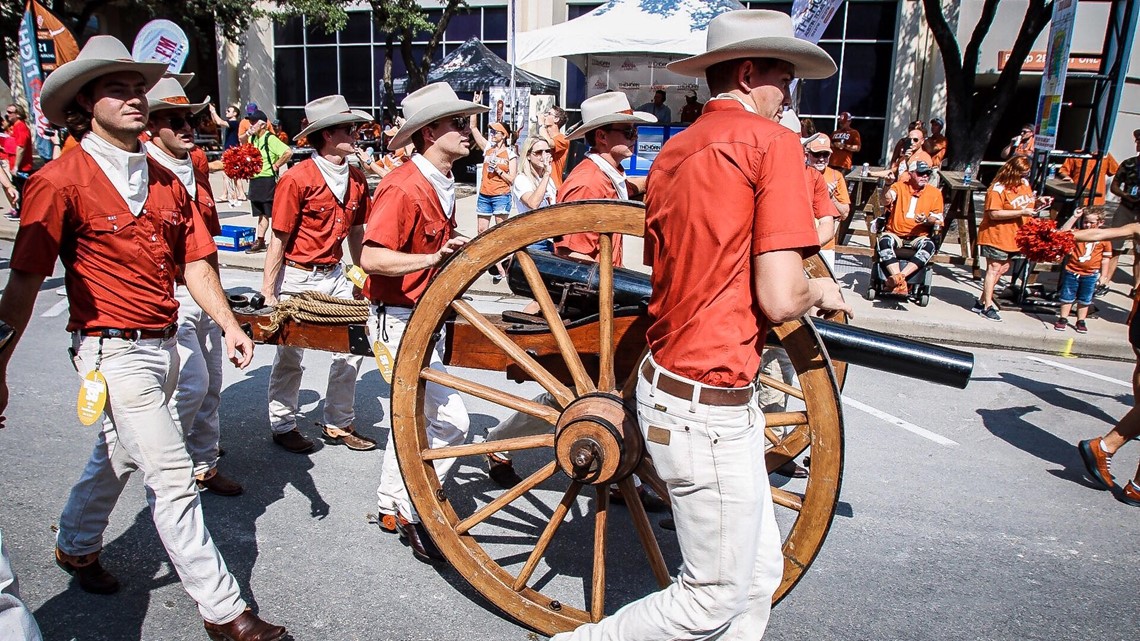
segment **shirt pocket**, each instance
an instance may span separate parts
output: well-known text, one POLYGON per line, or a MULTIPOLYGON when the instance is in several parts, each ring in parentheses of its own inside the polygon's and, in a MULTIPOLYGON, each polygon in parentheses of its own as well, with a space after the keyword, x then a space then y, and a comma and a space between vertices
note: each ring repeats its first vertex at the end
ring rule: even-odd
POLYGON ((428 247, 437 249, 442 244, 440 241, 443 233, 447 226, 444 222, 438 221, 430 221, 425 224, 423 230, 426 243, 428 247))

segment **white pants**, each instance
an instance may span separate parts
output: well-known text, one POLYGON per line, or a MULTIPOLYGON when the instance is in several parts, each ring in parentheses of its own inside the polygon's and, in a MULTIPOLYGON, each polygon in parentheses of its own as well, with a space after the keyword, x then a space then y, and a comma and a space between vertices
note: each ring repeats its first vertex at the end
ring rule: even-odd
MULTIPOLYGON (((289 432, 296 427, 296 415, 299 409, 299 393, 303 372, 301 364, 304 353, 304 348, 278 346, 270 377, 269 390, 269 417, 271 430, 275 433, 289 432)), ((349 427, 354 421, 355 388, 362 357, 346 354, 336 354, 332 357, 324 404, 324 424, 343 429, 349 427)), ((284 266, 280 294, 282 298, 308 291, 315 291, 342 298, 352 298, 353 285, 345 276, 341 266, 330 272, 325 273, 284 266)))
POLYGON ((722 641, 760 640, 769 618, 772 597, 781 580, 784 565, 764 457, 763 415, 754 404, 727 407, 703 405, 694 398, 678 398, 662 391, 639 375, 637 394, 639 423, 646 440, 647 451, 669 489, 683 562, 679 576, 667 588, 625 606, 606 619, 554 637, 553 641, 661 641, 715 639, 722 641), (666 429, 669 434, 668 445, 648 440, 649 426, 666 429))
MULTIPOLYGON (((508 418, 489 430, 486 439, 488 441, 494 441, 553 432, 554 426, 545 420, 523 412, 515 412, 508 418)), ((559 407, 553 396, 545 392, 532 399, 537 403, 553 408, 559 407)), ((511 452, 496 452, 496 456, 507 460, 511 460, 511 452)))
MULTIPOLYGON (((459 392, 429 381, 425 386, 424 400, 427 435, 433 448, 462 444, 466 440, 470 423, 467 409, 459 392)), ((378 510, 383 514, 399 514, 412 522, 418 522, 419 518, 409 496, 398 465, 393 431, 385 451, 380 484, 377 490, 378 510)), ((370 344, 380 340, 394 356, 396 354, 412 309, 388 306, 382 313, 374 304, 370 309, 368 328, 370 344)), ((434 460, 434 467, 440 483, 444 483, 457 459, 434 460)), ((439 340, 431 351, 430 366, 440 371, 447 372, 442 360, 443 341, 439 340)))
POLYGON ((6 546, 4 545, 2 532, 0 532, 0 641, 41 641, 42 637, 38 626, 29 609, 20 599, 17 579, 11 567, 6 546))
POLYGON ((169 404, 172 417, 182 430, 193 465, 193 471, 196 476, 204 476, 217 465, 220 428, 218 412, 223 381, 223 365, 225 354, 225 344, 221 329, 197 304, 182 286, 175 292, 179 303, 177 346, 180 365, 177 386, 169 404))
POLYGON ((167 405, 175 387, 179 363, 175 341, 106 339, 75 336, 72 343, 77 353, 75 363, 81 377, 94 369, 102 351, 99 370, 107 380, 108 396, 103 427, 87 465, 71 492, 60 519, 57 545, 65 554, 77 556, 100 552, 109 517, 132 472, 141 471, 155 527, 187 593, 197 602, 202 618, 211 623, 227 623, 240 615, 246 607, 235 581, 205 526, 201 505, 182 431, 174 423, 167 405))

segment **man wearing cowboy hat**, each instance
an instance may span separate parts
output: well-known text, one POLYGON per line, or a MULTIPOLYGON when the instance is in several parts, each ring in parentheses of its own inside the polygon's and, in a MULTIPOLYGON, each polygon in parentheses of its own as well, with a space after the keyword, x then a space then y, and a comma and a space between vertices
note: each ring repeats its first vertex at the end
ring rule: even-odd
MULTIPOLYGON (((268 305, 277 305, 278 298, 313 291, 340 298, 353 298, 353 286, 344 273, 342 245, 347 237, 352 263, 359 264, 368 200, 367 183, 362 171, 346 162, 354 154, 357 126, 374 120, 366 112, 350 109, 343 95, 331 95, 311 101, 305 108, 309 125, 298 134, 307 136, 316 153, 287 172, 277 186, 272 213, 272 232, 264 265, 262 291, 268 305)), ((304 349, 278 345, 269 383, 269 418, 274 442, 288 451, 301 454, 313 448, 313 442, 300 433, 296 425, 304 349)), ((358 451, 373 450, 375 442, 356 433, 353 423, 356 380, 363 357, 346 354, 333 354, 324 406, 323 436, 329 441, 358 451)))
MULTIPOLYGON (((183 285, 175 289, 179 307, 177 340, 179 359, 178 383, 169 403, 172 416, 181 429, 194 466, 193 471, 199 487, 224 496, 233 496, 242 493, 242 486, 217 471, 220 430, 218 411, 223 380, 222 330, 189 295, 179 274, 176 279, 183 285)), ((186 190, 211 236, 222 233, 207 174, 195 167, 190 153, 196 147, 193 141, 193 129, 198 113, 210 102, 190 103, 180 82, 169 76, 160 80, 147 94, 149 113, 145 149, 151 158, 175 174, 186 190)), ((216 272, 216 254, 208 259, 216 272)))
POLYGON ((805 278, 801 259, 819 250, 805 179, 799 136, 777 124, 793 78, 827 78, 837 67, 821 48, 795 38, 790 16, 776 11, 739 11, 724 12, 709 23, 707 53, 670 63, 669 70, 687 76, 705 75, 713 97, 693 125, 665 143, 648 176, 645 260, 653 268, 648 337, 650 353, 641 366, 637 392, 639 422, 656 469, 668 485, 683 562, 679 578, 663 590, 628 605, 607 619, 555 636, 554 640, 760 639, 767 624, 771 598, 781 581, 783 562, 764 457, 763 416, 754 405, 754 382, 769 325, 798 318, 812 308, 849 310, 834 280, 805 278))
MULTIPOLYGON (((368 325, 370 342, 376 347, 395 355, 413 309, 443 260, 468 241, 455 235, 455 193, 452 164, 470 154, 472 139, 468 116, 489 111, 485 106, 459 99, 447 83, 432 83, 408 95, 401 104, 405 119, 390 146, 397 149, 412 141, 417 153, 381 181, 369 211, 360 265, 370 275, 366 295, 372 303, 368 325)), ((386 449, 380 484, 377 490, 381 529, 399 533, 417 559, 428 562, 445 560, 422 526, 403 483, 392 439, 386 449)), ((427 436, 434 447, 462 444, 469 430, 469 416, 460 393, 429 381, 424 390, 427 436)), ((434 466, 442 484, 453 466, 455 459, 436 460, 434 466)), ((439 340, 431 355, 431 368, 445 370, 441 358, 444 341, 439 340)))
MULTIPOLYGON (((657 122, 651 113, 632 110, 625 94, 618 92, 607 92, 587 99, 581 105, 583 124, 569 135, 569 139, 584 139, 590 148, 586 158, 571 171, 559 189, 557 199, 559 203, 591 199, 628 199, 639 191, 643 182, 628 180, 620 163, 633 155, 637 137, 637 125, 657 122)), ((591 232, 565 235, 555 241, 555 253, 562 256, 597 263, 600 234, 591 232)), ((622 237, 615 234, 613 242, 613 265, 622 267, 622 237)))
MULTIPOLYGON (((87 130, 79 150, 58 158, 32 177, 27 186, 25 217, 13 249, 11 278, 0 302, 0 322, 11 325, 17 338, 27 324, 39 289, 58 257, 65 266, 75 367, 84 378, 81 408, 93 422, 104 409, 105 419, 93 452, 60 517, 55 561, 86 591, 105 594, 118 590, 118 581, 98 562, 109 514, 133 471, 142 472, 156 529, 187 592, 196 601, 210 638, 234 641, 275 641, 286 635, 285 629, 265 622, 247 610, 238 587, 205 526, 190 457, 167 405, 177 375, 175 273, 181 268, 192 297, 225 329, 226 352, 240 368, 252 360, 253 346, 232 315, 210 259, 216 250, 206 226, 178 177, 145 154, 137 138, 149 120, 146 93, 162 77, 166 64, 133 62, 124 44, 109 36, 93 36, 74 60, 62 65, 45 81, 41 95, 42 112, 53 123, 87 130)), ((14 338, 0 356, 0 410, 7 404, 5 373, 14 338)))

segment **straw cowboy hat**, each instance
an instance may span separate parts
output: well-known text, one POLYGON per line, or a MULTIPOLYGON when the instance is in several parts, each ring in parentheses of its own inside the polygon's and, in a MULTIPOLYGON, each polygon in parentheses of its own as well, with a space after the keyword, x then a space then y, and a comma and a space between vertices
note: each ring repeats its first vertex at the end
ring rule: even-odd
POLYGON ((191 72, 182 73, 172 72, 169 71, 164 74, 164 78, 174 78, 185 88, 191 80, 195 77, 195 73, 191 72))
POLYGON ((40 96, 41 110, 51 123, 57 126, 65 126, 65 109, 86 84, 102 76, 118 72, 131 71, 142 74, 148 89, 154 86, 166 71, 168 64, 159 62, 135 62, 125 46, 116 38, 109 36, 92 36, 75 59, 63 64, 49 75, 43 85, 40 96))
POLYGON ((583 101, 581 105, 581 111, 583 122, 578 128, 568 135, 568 139, 578 139, 584 137, 588 132, 610 124, 631 123, 635 124, 656 123, 657 119, 653 114, 633 110, 626 95, 620 92, 612 91, 594 96, 583 101))
POLYGON ((795 37, 791 17, 783 12, 767 10, 737 10, 723 13, 713 19, 708 25, 706 53, 675 61, 667 65, 668 71, 687 76, 702 76, 708 67, 724 61, 747 58, 772 58, 785 61, 795 66, 795 76, 805 79, 820 79, 829 77, 838 71, 835 63, 823 49, 807 41, 795 37))
POLYGON ((191 103, 187 97, 183 86, 176 77, 164 77, 157 82, 147 94, 150 114, 160 110, 178 109, 188 109, 195 114, 199 112, 209 104, 210 100, 209 96, 201 103, 191 103))
POLYGON ((462 116, 488 112, 490 108, 473 102, 459 99, 448 83, 440 82, 427 85, 406 96, 400 105, 406 119, 390 143, 391 148, 405 147, 410 141, 412 134, 435 121, 451 116, 462 116))
POLYGON ((350 109, 346 100, 342 95, 335 94, 313 100, 305 105, 305 114, 309 124, 295 136, 298 138, 307 136, 316 131, 344 124, 368 122, 372 122, 374 117, 363 111, 350 109))

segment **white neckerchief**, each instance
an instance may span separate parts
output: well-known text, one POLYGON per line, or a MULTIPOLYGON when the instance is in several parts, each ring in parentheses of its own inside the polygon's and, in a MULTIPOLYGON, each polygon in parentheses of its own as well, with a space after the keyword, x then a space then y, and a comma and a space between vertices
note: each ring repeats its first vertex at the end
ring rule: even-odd
POLYGON ((620 172, 598 154, 590 153, 587 157, 595 163, 611 181, 617 192, 620 200, 628 200, 628 192, 625 174, 620 172))
POLYGON ((159 164, 172 171, 186 188, 192 200, 197 200, 197 194, 195 173, 192 160, 189 155, 184 159, 177 159, 165 152, 149 140, 145 145, 147 152, 159 164))
POLYGON ((349 177, 349 165, 346 161, 338 165, 331 162, 318 155, 314 154, 312 157, 325 181, 327 185, 333 193, 338 202, 343 203, 347 192, 349 177))
POLYGON ((436 193, 445 216, 449 218, 454 214, 455 197, 454 178, 445 176, 429 161, 417 152, 411 159, 421 173, 432 185, 436 193))
POLYGON ((712 98, 712 100, 725 99, 735 100, 743 106, 745 110, 756 115, 756 110, 750 105, 744 102, 742 99, 735 95, 730 93, 722 93, 712 98))
POLYGON ((147 200, 149 175, 145 151, 127 152, 113 145, 92 132, 88 132, 81 141, 80 145, 94 160, 126 203, 133 216, 139 216, 147 200))

